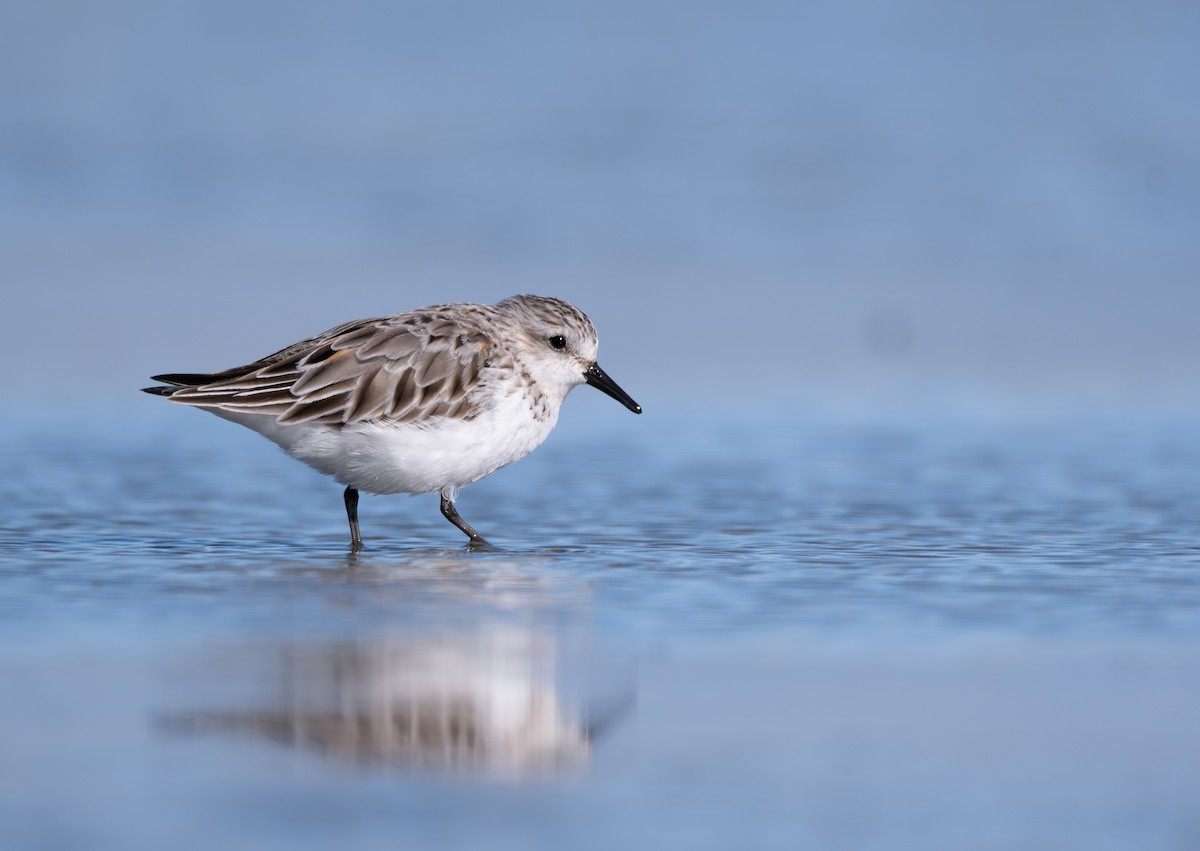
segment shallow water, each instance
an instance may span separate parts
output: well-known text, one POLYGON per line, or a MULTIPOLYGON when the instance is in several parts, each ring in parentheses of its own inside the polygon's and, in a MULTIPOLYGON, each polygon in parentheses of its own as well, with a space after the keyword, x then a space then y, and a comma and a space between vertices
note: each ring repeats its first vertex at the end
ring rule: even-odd
POLYGON ((1200 482, 1200 443, 1185 424, 819 425, 794 415, 704 422, 650 413, 638 419, 582 403, 534 456, 461 494, 460 511, 500 548, 469 553, 429 496, 363 498, 364 554, 348 556, 339 487, 286 458, 259 437, 197 412, 171 409, 124 417, 96 411, 87 432, 11 415, 1 422, 4 501, 0 556, 0 846, 21 848, 506 847, 1187 848, 1200 844, 1200 482))

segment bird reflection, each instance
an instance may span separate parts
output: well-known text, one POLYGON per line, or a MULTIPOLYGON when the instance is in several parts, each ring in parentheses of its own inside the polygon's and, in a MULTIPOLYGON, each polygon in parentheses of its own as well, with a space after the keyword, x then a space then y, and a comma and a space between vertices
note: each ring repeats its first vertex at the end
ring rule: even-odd
POLYGON ((252 700, 252 708, 172 712, 162 718, 169 730, 190 732, 216 731, 254 736, 340 760, 417 769, 480 771, 523 775, 559 771, 588 763, 593 729, 561 699, 553 678, 554 641, 522 632, 491 632, 475 636, 454 635, 418 638, 286 644, 263 655, 269 671, 267 693, 252 700))

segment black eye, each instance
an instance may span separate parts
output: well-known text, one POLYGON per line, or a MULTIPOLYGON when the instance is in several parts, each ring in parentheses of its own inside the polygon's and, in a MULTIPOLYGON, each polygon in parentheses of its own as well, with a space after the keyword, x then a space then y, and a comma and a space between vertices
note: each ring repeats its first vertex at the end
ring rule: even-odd
POLYGON ((554 349, 561 350, 565 348, 567 344, 565 337, 561 335, 557 335, 550 337, 548 341, 550 346, 554 349))

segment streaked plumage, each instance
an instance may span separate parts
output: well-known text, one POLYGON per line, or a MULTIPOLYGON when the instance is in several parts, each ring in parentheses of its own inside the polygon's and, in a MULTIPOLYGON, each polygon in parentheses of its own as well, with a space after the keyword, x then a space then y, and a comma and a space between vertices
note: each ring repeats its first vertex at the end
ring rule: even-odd
POLYGON ((441 493, 443 513, 477 545, 487 543, 457 515, 454 505, 458 490, 527 455, 550 434, 566 394, 581 382, 592 384, 639 414, 642 409, 596 365, 597 335, 586 315, 568 303, 548 297, 519 295, 493 305, 465 304, 438 305, 392 316, 348 322, 249 364, 210 374, 166 374, 153 377, 165 384, 144 391, 202 408, 264 434, 293 456, 346 485, 345 499, 354 550, 361 548, 357 525, 357 490, 379 493, 441 493))

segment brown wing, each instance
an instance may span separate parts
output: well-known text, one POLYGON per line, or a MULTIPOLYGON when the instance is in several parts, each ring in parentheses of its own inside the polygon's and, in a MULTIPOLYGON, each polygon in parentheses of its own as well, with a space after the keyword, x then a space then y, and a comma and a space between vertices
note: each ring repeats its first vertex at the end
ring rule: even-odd
POLYGON ((162 375, 154 379, 182 386, 164 389, 150 388, 180 403, 276 416, 281 423, 314 423, 341 425, 377 419, 406 423, 433 417, 469 417, 476 412, 476 401, 472 392, 492 352, 492 340, 479 328, 437 313, 423 312, 347 323, 321 335, 286 348, 252 364, 209 375, 162 375))

